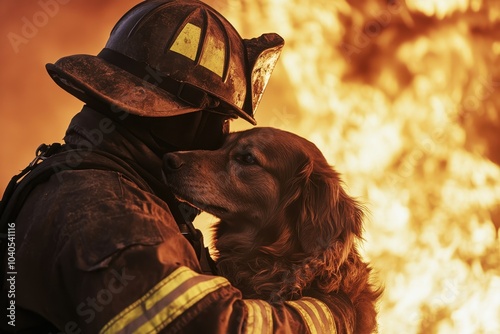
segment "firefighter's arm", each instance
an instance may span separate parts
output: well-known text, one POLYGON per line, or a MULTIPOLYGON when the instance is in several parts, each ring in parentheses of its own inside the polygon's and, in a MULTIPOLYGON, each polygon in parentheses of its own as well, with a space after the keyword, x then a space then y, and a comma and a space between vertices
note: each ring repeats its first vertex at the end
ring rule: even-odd
POLYGON ((272 333, 276 332, 289 333, 335 333, 335 324, 332 314, 326 305, 314 298, 304 298, 297 301, 274 305, 262 300, 242 300, 238 291, 231 287, 228 281, 223 277, 201 275, 186 267, 179 267, 145 294, 114 317, 101 329, 100 333, 168 333, 172 332, 191 333, 272 333))

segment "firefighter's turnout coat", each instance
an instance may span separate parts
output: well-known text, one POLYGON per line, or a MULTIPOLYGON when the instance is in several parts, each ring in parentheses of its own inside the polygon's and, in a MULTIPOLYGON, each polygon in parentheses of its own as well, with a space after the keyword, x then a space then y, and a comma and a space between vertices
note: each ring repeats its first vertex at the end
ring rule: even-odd
MULTIPOLYGON (((181 233, 168 205, 162 198, 161 159, 145 146, 135 142, 113 122, 98 114, 80 114, 74 118, 65 138, 66 143, 82 152, 104 151, 117 157, 131 166, 146 181, 141 184, 120 172, 98 168, 79 169, 78 165, 84 157, 83 153, 68 158, 68 168, 59 168, 47 181, 36 186, 26 200, 15 221, 16 252, 15 257, 15 327, 2 322, 3 331, 69 333, 330 333, 335 326, 332 315, 326 304, 316 299, 306 298, 290 303, 271 304, 262 300, 248 300, 223 277, 201 274, 200 265, 193 247, 181 233)), ((8 284, 4 284, 1 300, 5 300, 8 284)), ((7 300, 2 307, 5 311, 7 300)))

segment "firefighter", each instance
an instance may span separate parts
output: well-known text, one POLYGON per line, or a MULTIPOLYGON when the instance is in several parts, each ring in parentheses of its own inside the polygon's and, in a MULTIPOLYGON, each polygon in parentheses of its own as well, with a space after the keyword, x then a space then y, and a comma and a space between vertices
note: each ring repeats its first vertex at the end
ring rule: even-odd
POLYGON ((335 332, 335 323, 330 310, 324 302, 313 298, 304 298, 293 303, 271 304, 262 300, 247 300, 222 277, 209 274, 213 267, 201 243, 200 234, 190 223, 196 212, 176 201, 162 181, 161 163, 163 154, 177 150, 214 149, 220 146, 229 130, 229 119, 240 117, 255 125, 254 113, 283 45, 283 39, 276 34, 266 34, 250 40, 242 39, 232 25, 214 9, 197 0, 145 0, 129 10, 116 24, 104 49, 97 55, 71 55, 46 66, 49 74, 59 86, 84 102, 83 109, 74 116, 66 132, 64 145, 43 146, 31 167, 13 196, 23 207, 7 210, 9 233, 15 226, 15 274, 4 270, 3 310, 8 312, 2 320, 2 331, 33 333, 274 333, 335 332), (7 297, 10 286, 13 276, 15 280, 15 298, 7 297), (14 312, 11 304, 15 299, 14 312))

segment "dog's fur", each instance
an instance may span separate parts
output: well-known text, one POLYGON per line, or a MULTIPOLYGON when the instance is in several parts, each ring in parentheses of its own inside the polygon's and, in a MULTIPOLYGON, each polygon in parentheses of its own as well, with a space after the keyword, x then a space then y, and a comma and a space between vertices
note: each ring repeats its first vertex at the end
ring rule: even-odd
POLYGON ((194 151, 169 153, 164 158, 166 180, 178 198, 214 215, 220 219, 216 227, 215 244, 218 253, 217 266, 220 275, 224 276, 248 298, 266 299, 273 302, 296 299, 306 295, 326 300, 335 314, 338 333, 370 333, 376 330, 376 312, 375 303, 381 292, 369 283, 370 267, 360 259, 355 243, 362 237, 363 208, 344 191, 338 173, 330 167, 322 154, 314 144, 294 134, 271 128, 255 128, 251 130, 230 134, 221 149, 214 151, 194 151))

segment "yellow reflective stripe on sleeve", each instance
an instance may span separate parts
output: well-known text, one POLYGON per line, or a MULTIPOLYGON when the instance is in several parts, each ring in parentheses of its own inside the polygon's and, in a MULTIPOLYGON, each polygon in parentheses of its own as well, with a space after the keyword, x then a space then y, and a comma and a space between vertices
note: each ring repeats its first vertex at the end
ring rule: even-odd
POLYGON ((186 267, 180 267, 150 290, 148 293, 128 307, 112 319, 108 324, 104 326, 100 333, 154 333, 164 328, 189 308, 198 302, 212 292, 224 286, 228 286, 229 282, 224 278, 221 277, 201 275, 186 267))
POLYGON ((324 324, 325 332, 333 334, 337 333, 336 330, 336 326, 334 317, 329 307, 324 303, 317 299, 312 298, 308 297, 301 298, 312 307, 315 307, 319 315, 320 315, 321 323, 324 324))
POLYGON ((309 329, 309 333, 314 334, 316 333, 315 328, 315 326, 312 319, 310 315, 304 308, 301 304, 303 304, 297 301, 287 301, 289 302, 285 302, 288 304, 298 311, 305 322, 308 329, 309 329))
POLYGON ((272 310, 270 304, 262 300, 253 300, 249 299, 244 301, 248 314, 245 331, 245 334, 273 334, 273 327, 272 310))
POLYGON ((336 327, 333 315, 327 306, 322 302, 313 298, 305 297, 295 301, 287 301, 286 303, 291 306, 296 310, 297 310, 303 319, 311 334, 318 334, 322 333, 329 334, 336 334, 336 327))

